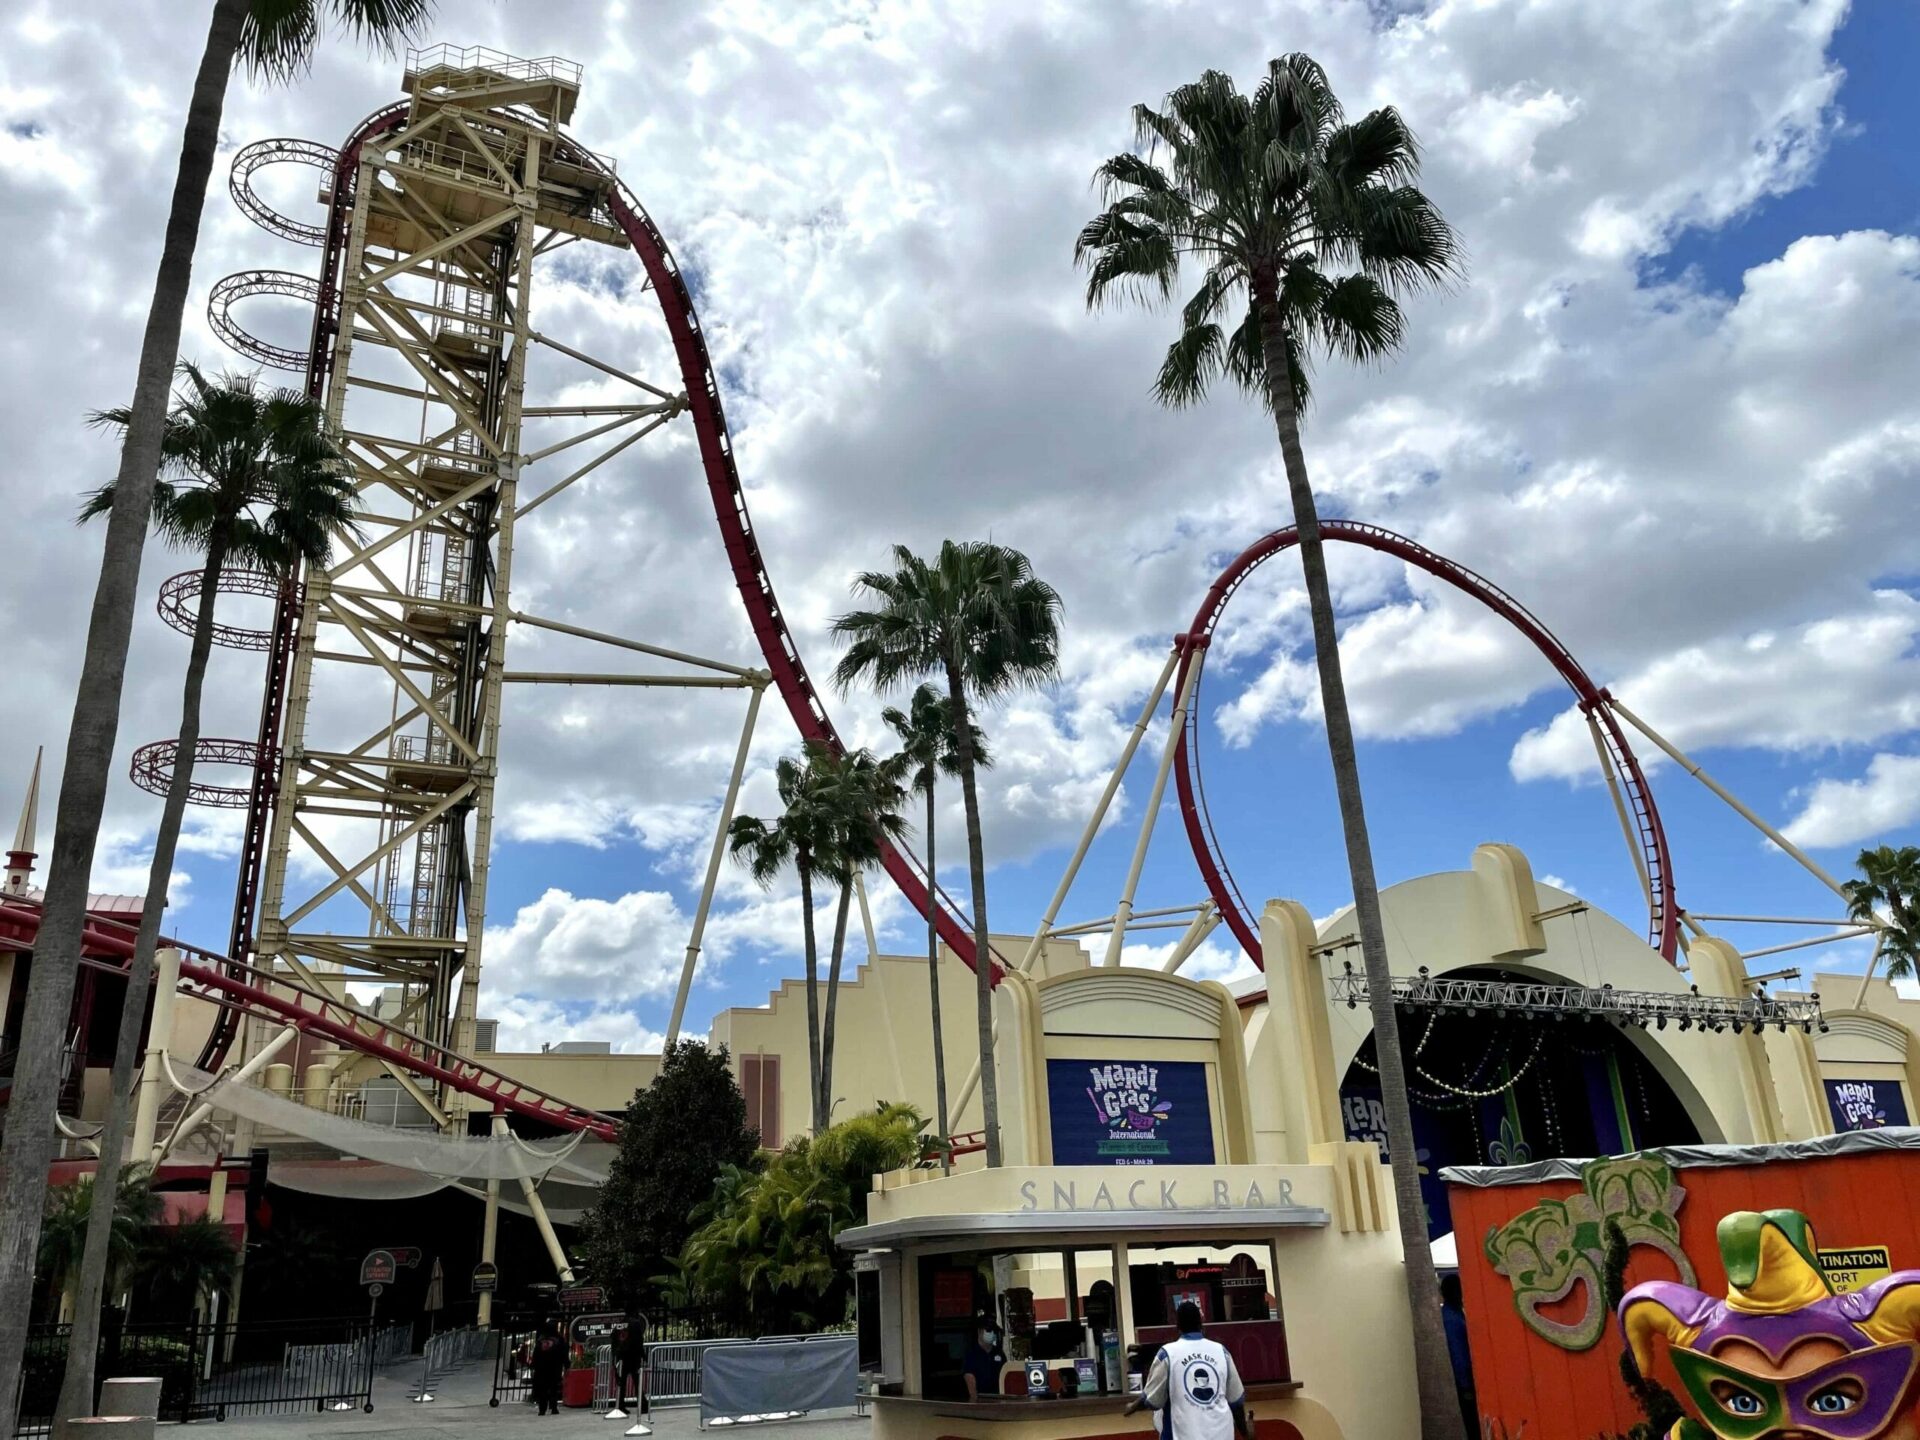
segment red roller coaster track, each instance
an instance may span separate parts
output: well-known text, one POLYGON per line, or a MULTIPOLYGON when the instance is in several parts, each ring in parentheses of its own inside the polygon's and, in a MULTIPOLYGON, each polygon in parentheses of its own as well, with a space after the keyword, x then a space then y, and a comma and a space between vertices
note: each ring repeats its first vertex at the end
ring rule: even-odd
MULTIPOLYGON (((1523 604, 1480 575, 1410 539, 1374 525, 1344 520, 1323 520, 1320 527, 1324 539, 1354 544, 1393 556, 1449 584, 1477 600, 1531 641, 1573 690, 1582 711, 1595 719, 1625 795, 1651 892, 1648 941, 1672 962, 1678 946, 1678 915, 1669 849, 1662 822, 1638 761, 1610 707, 1610 696, 1593 681, 1561 642, 1523 604)), ((1191 718, 1180 736, 1175 768, 1181 811, 1193 853, 1222 916, 1256 966, 1262 963, 1256 917, 1233 879, 1207 809, 1191 718)), ((1256 568, 1298 544, 1298 531, 1290 526, 1264 535, 1227 565, 1207 593, 1181 643, 1182 657, 1174 693, 1178 694, 1194 656, 1205 650, 1230 599, 1256 568)), ((1199 713, 1197 699, 1188 709, 1189 716, 1199 713)))

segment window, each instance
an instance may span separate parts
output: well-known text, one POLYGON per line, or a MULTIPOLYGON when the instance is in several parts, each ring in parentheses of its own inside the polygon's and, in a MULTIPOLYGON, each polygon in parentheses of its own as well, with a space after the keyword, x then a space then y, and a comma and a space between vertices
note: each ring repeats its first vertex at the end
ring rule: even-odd
POLYGON ((777 1150, 782 1144, 780 1121, 780 1056, 761 1053, 741 1056, 740 1082, 746 1108, 746 1124, 759 1132, 761 1146, 777 1150))
POLYGON ((1228 1348, 1245 1383, 1291 1379, 1284 1331, 1274 1279, 1277 1273, 1275 1250, 1270 1242, 1196 1243, 1130 1247, 1128 1254, 1128 1279, 1136 1339, 1135 1365, 1143 1366, 1153 1350, 1176 1335, 1176 1311, 1185 1302, 1198 1307, 1208 1337, 1228 1348))

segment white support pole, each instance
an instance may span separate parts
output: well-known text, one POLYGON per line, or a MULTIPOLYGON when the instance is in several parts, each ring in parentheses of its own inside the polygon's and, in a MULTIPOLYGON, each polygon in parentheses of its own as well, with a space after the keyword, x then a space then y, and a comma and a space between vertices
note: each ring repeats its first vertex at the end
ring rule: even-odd
POLYGON ((1643 901, 1651 908, 1653 901, 1651 886, 1645 858, 1628 813, 1611 757, 1606 748, 1601 729, 1594 715, 1589 711, 1586 717, 1604 780, 1612 800, 1643 894, 1643 901))
POLYGON ((143 1161, 153 1153, 155 1132, 165 1079, 163 1074, 162 1057, 166 1054, 171 1036, 172 1012, 178 984, 181 960, 180 951, 167 945, 156 952, 152 991, 153 995, 148 1043, 139 1080, 132 1145, 129 1153, 143 1161))
MULTIPOLYGON (((574 1283, 574 1273, 540 1198, 537 1187, 529 1176, 518 1176, 524 1199, 553 1264, 560 1284, 565 1285, 574 1283)), ((493 1118, 494 1135, 501 1136, 509 1134, 504 1114, 496 1113, 493 1118)), ((497 1181, 492 1188, 497 1195, 497 1181)))
MULTIPOLYGON (((480 1260, 484 1263, 493 1264, 496 1256, 499 1192, 501 1187, 496 1177, 487 1179, 480 1260)), ((484 1291, 478 1296, 476 1326, 483 1331, 491 1327, 493 1295, 491 1291, 484 1291)), ((505 1132, 505 1116, 497 1111, 493 1116, 492 1133, 497 1137, 505 1132)))
MULTIPOLYGON (((300 1032, 290 1025, 283 1028, 273 1039, 226 1078, 232 1083, 243 1083, 265 1068, 300 1032)), ((201 1104, 189 1112, 163 1143, 155 1148, 153 1155, 155 1163, 172 1152, 211 1116, 215 1108, 212 1104, 201 1104)))
POLYGON ((1876 934, 1875 942, 1869 965, 1862 978, 1861 984, 1857 993, 1853 1008, 1858 1009, 1863 1008, 1868 988, 1878 964, 1884 940, 1884 930, 1876 934))
POLYGON ((1216 902, 1211 899, 1205 902, 1162 968, 1165 973, 1176 973, 1222 921, 1216 902))
POLYGON ((671 1047, 678 1039, 721 863, 725 854, 726 838, 735 809, 760 705, 770 678, 765 672, 758 672, 755 680, 716 830, 715 837, 671 1014, 666 1043, 671 1047))
MULTIPOLYGON (((1038 956, 1131 763, 1178 665, 1182 648, 1175 644, 1130 733, 1124 747, 1052 898, 1018 967, 1023 972, 1029 970, 1038 956)), ((968 1098, 978 1081, 977 1065, 973 1076, 964 1088, 968 1098)))
POLYGON ((1613 711, 1626 720, 1736 812, 1843 899, 1850 899, 1843 886, 1822 867, 1766 821, 1762 819, 1704 771, 1701 767, 1616 699, 1609 702, 1613 711))
POLYGON ((1195 650, 1176 699, 1162 756, 1141 822, 1134 852, 1121 895, 1116 907, 1104 959, 1106 967, 1118 967, 1131 915, 1133 898, 1141 877, 1166 786, 1184 731, 1190 699, 1200 674, 1205 652, 1195 650))

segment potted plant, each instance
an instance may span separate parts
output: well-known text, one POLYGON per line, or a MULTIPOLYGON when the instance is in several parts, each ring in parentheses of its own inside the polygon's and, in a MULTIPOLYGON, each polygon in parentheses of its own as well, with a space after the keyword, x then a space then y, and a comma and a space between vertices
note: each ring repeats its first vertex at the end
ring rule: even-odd
POLYGON ((594 1398, 596 1362, 584 1345, 576 1344, 572 1347, 569 1368, 563 1379, 561 1399, 563 1405, 569 1408, 588 1408, 593 1404, 594 1398))

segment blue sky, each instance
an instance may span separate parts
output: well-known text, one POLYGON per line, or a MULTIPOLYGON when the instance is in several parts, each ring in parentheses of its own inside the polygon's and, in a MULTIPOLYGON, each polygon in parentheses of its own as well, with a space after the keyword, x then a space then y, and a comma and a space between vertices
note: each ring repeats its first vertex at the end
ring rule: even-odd
MULTIPOLYGON (((1594 674, 1838 873, 1859 845, 1920 839, 1920 485, 1920 204, 1910 87, 1920 16, 1899 0, 1361 6, 1337 0, 1231 5, 1089 0, 1030 16, 999 5, 626 5, 610 0, 551 14, 494 6, 433 37, 589 61, 576 132, 618 161, 697 283, 757 524, 782 598, 816 677, 836 658, 826 625, 887 545, 984 534, 1027 550, 1068 603, 1062 683, 986 717, 1002 763, 986 783, 994 928, 1031 928, 1165 650, 1225 558, 1289 517, 1270 428, 1234 395, 1171 415, 1146 394, 1173 321, 1166 313, 1085 313, 1069 255, 1096 161, 1128 143, 1127 107, 1217 64, 1251 82, 1265 56, 1295 46, 1322 58, 1352 111, 1398 103, 1426 142, 1426 186, 1459 225, 1473 264, 1458 292, 1413 304, 1406 353, 1375 372, 1323 367, 1306 441, 1325 512, 1380 522, 1479 570, 1537 612, 1594 674)), ((162 188, 104 183, 169 162, 193 47, 157 6, 120 4, 117 26, 45 2, 23 6, 0 53, 0 212, 19 217, 49 284, 16 298, 0 378, 19 399, 5 499, 49 540, 0 579, 16 681, 0 697, 5 732, 59 753, 82 617, 43 598, 76 593, 96 543, 65 525, 75 484, 111 459, 74 410, 114 402, 126 383, 162 188)), ((541 694, 509 701, 484 1003, 512 1045, 583 1036, 643 1047, 662 1029, 742 704, 740 697, 541 694)), ((1563 686, 1524 642, 1397 565, 1337 551, 1333 566, 1381 881, 1463 866, 1477 841, 1515 842, 1548 874, 1637 928, 1638 885, 1563 686)), ((1240 595, 1211 662, 1200 720, 1215 818, 1244 891, 1331 913, 1349 894, 1293 568, 1277 562, 1240 595)), ((524 608, 745 664, 754 658, 684 434, 627 453, 524 528, 514 574, 524 608)), ((1651 780, 1673 843, 1682 903, 1706 911, 1837 915, 1836 902, 1671 764, 1651 780)), ((672 371, 648 297, 614 258, 572 250, 542 292, 539 324, 646 374, 672 371)), ((763 996, 799 966, 791 889, 764 896, 728 871, 690 1021, 763 996)), ((291 90, 234 89, 228 145, 273 133, 335 138, 392 94, 397 66, 338 44, 291 90)), ((172 885, 177 929, 204 944, 224 940, 234 852, 231 817, 197 816, 172 885)), ((215 188, 184 351, 220 361, 197 302, 230 269, 311 263, 249 228, 215 188)), ((170 731, 184 642, 142 614, 120 749, 170 731)), ((1110 912, 1145 800, 1155 733, 1062 918, 1110 912)), ((121 784, 111 796, 101 888, 139 888, 157 803, 121 784)), ((1196 901, 1200 883, 1169 804, 1138 905, 1196 901)), ((208 733, 252 733, 255 661, 221 657, 208 733)), ((795 739, 770 702, 744 804, 766 813, 772 763, 795 739)), ((842 733, 880 744, 876 696, 836 699, 842 733)), ((878 882, 884 944, 911 951, 919 926, 878 882)), ((1230 974, 1239 962, 1222 930, 1197 968, 1230 974)), ((956 809, 947 806, 941 853, 961 853, 956 809)), ((183 564, 154 547, 145 587, 183 564)), ((520 629, 511 654, 563 653, 520 629)))

